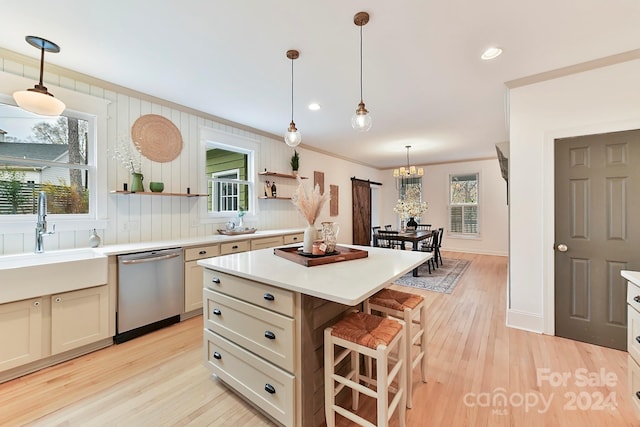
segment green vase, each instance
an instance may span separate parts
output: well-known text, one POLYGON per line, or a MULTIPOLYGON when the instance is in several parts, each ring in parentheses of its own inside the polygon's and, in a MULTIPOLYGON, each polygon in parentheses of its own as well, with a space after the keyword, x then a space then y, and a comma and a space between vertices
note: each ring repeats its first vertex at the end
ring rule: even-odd
POLYGON ((144 192, 143 177, 144 176, 140 173, 131 173, 132 177, 131 190, 132 193, 139 192, 144 192))

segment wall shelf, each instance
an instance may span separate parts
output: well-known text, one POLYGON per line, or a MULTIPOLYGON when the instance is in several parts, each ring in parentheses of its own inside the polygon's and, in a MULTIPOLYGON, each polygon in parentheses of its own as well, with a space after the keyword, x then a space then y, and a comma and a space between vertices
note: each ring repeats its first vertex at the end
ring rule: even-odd
POLYGON ((113 190, 109 192, 112 194, 131 195, 141 195, 164 196, 188 197, 205 197, 209 195, 205 194, 181 193, 156 192, 135 192, 119 190, 113 190))
POLYGON ((265 171, 264 172, 260 172, 257 174, 264 176, 270 176, 284 178, 296 179, 298 177, 301 179, 308 179, 308 177, 292 175, 293 174, 287 174, 275 172, 265 171))

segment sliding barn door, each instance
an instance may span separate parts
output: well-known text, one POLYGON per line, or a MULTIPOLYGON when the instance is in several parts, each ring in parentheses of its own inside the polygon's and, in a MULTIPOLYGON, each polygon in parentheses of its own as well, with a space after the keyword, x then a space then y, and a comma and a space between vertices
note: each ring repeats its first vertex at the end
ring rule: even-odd
POLYGON ((352 178, 352 244, 370 246, 371 214, 371 195, 370 182, 352 178))

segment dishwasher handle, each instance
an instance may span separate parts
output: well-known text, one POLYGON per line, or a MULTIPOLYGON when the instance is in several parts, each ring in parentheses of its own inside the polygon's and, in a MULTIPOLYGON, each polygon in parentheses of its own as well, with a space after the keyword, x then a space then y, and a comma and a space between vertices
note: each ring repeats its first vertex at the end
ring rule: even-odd
POLYGON ((144 258, 136 259, 132 259, 122 260, 121 263, 124 264, 139 264, 149 262, 154 262, 173 258, 177 257, 181 254, 177 253, 171 253, 173 254, 169 254, 153 257, 144 258))

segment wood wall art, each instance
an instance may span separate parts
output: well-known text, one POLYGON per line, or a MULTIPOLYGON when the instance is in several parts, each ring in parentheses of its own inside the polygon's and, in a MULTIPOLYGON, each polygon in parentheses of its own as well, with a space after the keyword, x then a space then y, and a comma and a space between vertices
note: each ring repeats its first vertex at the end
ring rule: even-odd
POLYGON ((161 162, 168 162, 173 160, 179 156, 183 146, 183 140, 179 129, 169 120, 162 116, 153 114, 150 114, 139 117, 134 123, 131 130, 132 141, 139 147, 140 153, 152 161, 161 162))
POLYGON ((338 216, 339 214, 339 187, 336 185, 330 185, 330 216, 338 216))
POLYGON ((313 187, 314 189, 317 183, 319 185, 320 193, 324 195, 324 172, 314 171, 314 183, 313 187))

